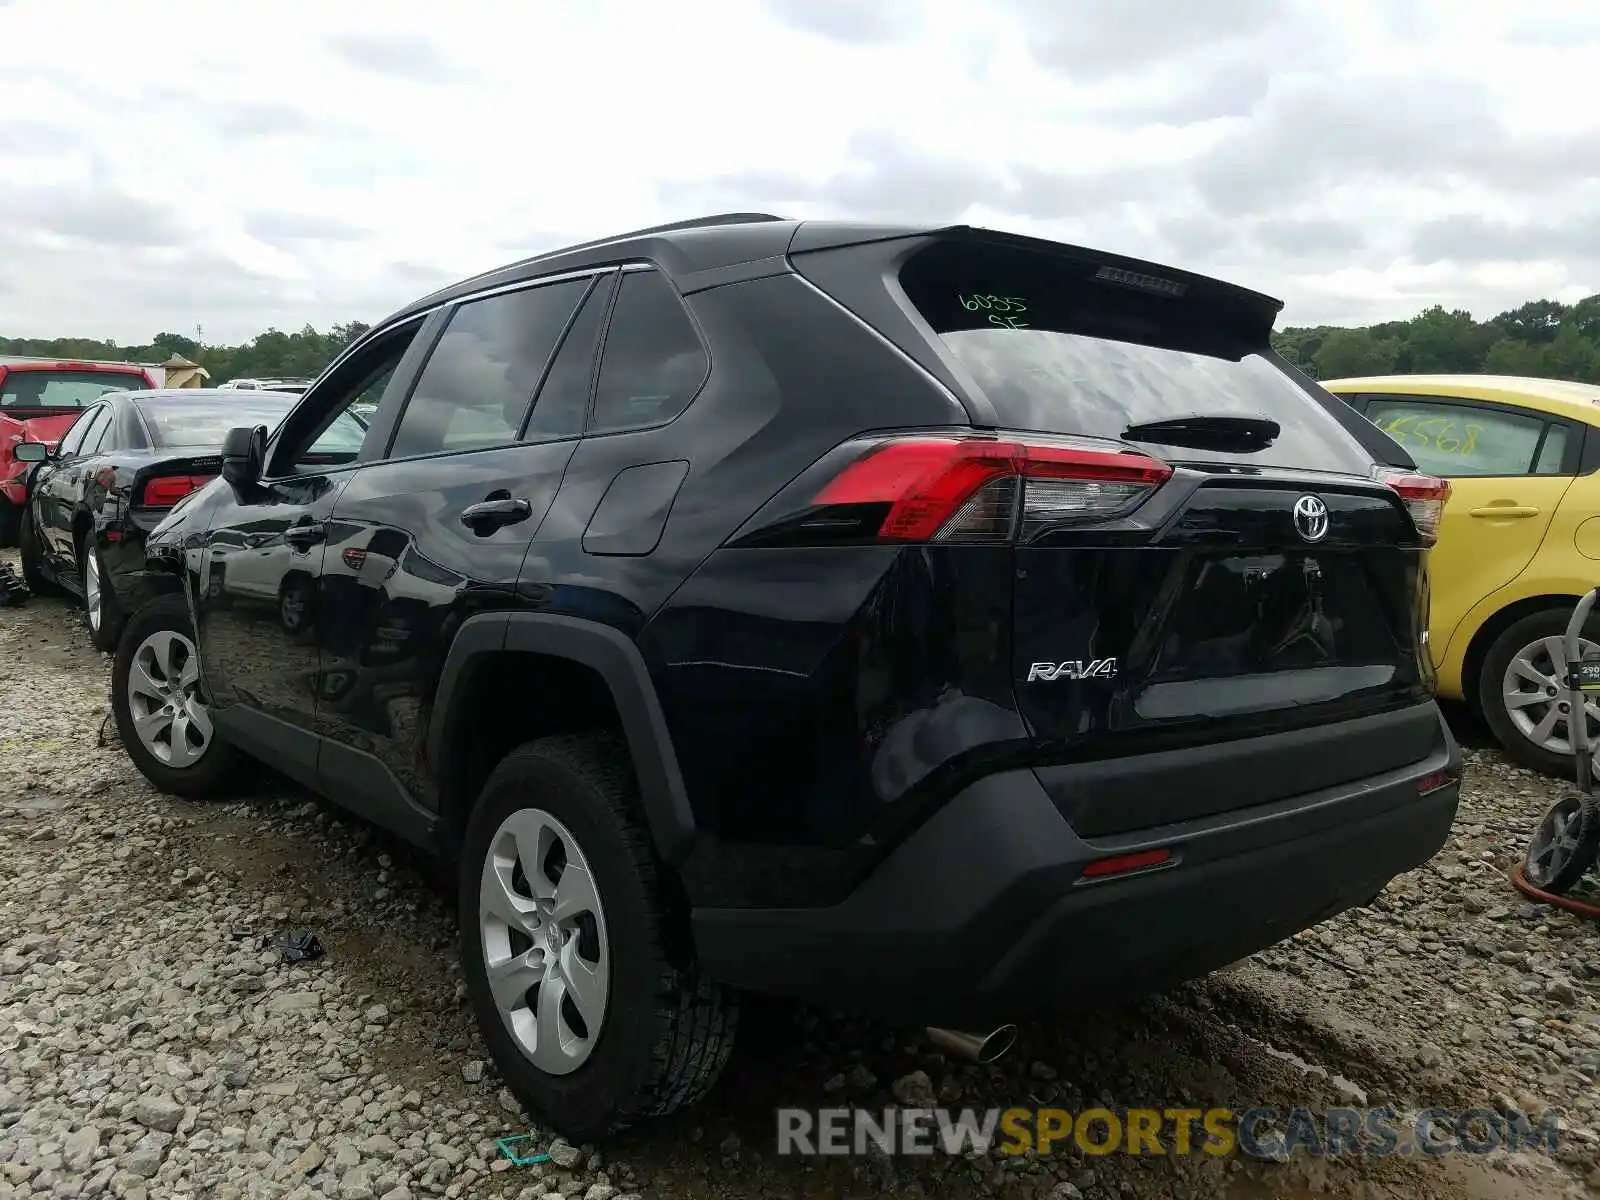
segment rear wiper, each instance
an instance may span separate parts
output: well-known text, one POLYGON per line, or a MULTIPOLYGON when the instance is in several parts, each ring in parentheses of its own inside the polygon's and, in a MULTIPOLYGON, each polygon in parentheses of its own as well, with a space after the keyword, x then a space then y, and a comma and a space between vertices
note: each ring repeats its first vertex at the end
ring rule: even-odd
POLYGON ((1265 449, 1277 439, 1282 431, 1279 423, 1265 418, 1216 414, 1212 415, 1197 414, 1128 425, 1121 435, 1125 439, 1209 450, 1247 452, 1265 449))

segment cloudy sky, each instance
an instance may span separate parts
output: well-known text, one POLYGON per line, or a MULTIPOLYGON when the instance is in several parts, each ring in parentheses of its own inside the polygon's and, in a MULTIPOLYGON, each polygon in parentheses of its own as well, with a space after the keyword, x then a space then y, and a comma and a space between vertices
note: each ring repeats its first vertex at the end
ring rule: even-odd
POLYGON ((1485 317, 1534 296, 1575 299, 1600 290, 1600 2, 1588 0, 1012 0, 455 0, 444 6, 403 1, 0 0, 0 336, 88 335, 140 342, 163 329, 237 342, 265 328, 373 319, 442 282, 569 241, 711 211, 749 208, 789 215, 962 221, 1071 240, 1214 273, 1285 298, 1284 323, 1370 322, 1441 303, 1485 317))

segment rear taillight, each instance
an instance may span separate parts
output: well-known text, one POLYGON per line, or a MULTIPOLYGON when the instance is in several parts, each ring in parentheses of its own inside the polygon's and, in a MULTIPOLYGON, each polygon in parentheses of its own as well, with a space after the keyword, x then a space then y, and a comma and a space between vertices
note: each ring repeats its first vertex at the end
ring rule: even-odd
POLYGON ((175 475, 150 479, 143 485, 139 502, 143 507, 170 507, 191 492, 210 482, 211 476, 175 475))
POLYGON ((1147 456, 1087 445, 970 437, 917 436, 891 439, 877 444, 826 484, 812 501, 817 508, 880 506, 885 510, 875 526, 876 539, 889 542, 999 542, 1057 525, 1102 521, 1130 511, 1173 474, 1171 466, 1147 456))
POLYGON ((1431 546, 1437 541, 1443 510, 1450 493, 1450 484, 1446 479, 1380 466, 1373 469, 1374 476, 1385 483, 1400 495, 1425 543, 1431 546))

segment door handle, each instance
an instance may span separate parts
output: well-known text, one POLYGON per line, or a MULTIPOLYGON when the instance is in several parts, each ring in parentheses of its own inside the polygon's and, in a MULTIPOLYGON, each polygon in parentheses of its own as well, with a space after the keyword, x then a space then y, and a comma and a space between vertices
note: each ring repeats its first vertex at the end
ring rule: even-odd
POLYGON ((324 527, 319 523, 292 526, 284 532, 284 541, 293 546, 299 548, 305 548, 324 540, 325 534, 324 527))
POLYGON ((1535 506, 1504 504, 1494 504, 1468 510, 1471 516, 1477 518, 1527 518, 1539 515, 1541 510, 1535 506))
POLYGON ((506 498, 482 501, 469 506, 460 513, 460 521, 476 532, 487 532, 528 519, 532 513, 531 504, 524 498, 506 498))

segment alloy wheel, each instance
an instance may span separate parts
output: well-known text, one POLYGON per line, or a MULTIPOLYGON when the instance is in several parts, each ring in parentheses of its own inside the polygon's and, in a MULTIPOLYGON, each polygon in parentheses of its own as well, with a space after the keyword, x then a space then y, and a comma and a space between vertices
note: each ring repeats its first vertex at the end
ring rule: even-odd
MULTIPOLYGON (((1539 639, 1518 651, 1507 666, 1502 682, 1502 702, 1509 718, 1519 733, 1535 746, 1552 754, 1569 756, 1573 753, 1572 712, 1564 682, 1567 666, 1563 637, 1558 635, 1539 639)), ((1587 717, 1587 732, 1591 747, 1600 741, 1600 701, 1585 697, 1582 705, 1587 717)), ((1596 643, 1581 638, 1580 654, 1600 649, 1596 643)))
POLYGON ((212 722, 199 688, 199 663, 194 645, 185 635, 163 629, 147 637, 136 649, 126 683, 132 724, 142 744, 157 760, 173 768, 189 767, 200 760, 212 740, 212 722))
POLYGON ((90 629, 97 633, 100 631, 102 619, 102 587, 97 556, 86 548, 86 556, 84 560, 84 580, 85 602, 90 629))
POLYGON ((1581 834, 1584 818, 1582 811, 1583 797, 1573 794, 1564 797, 1547 811, 1535 833, 1527 853, 1524 870, 1527 877, 1535 886, 1547 886, 1583 853, 1581 834))
POLYGON ((605 913, 589 864, 569 829, 551 814, 538 809, 523 809, 509 815, 494 833, 481 871, 479 910, 480 937, 488 982, 499 1015, 519 1049, 537 1069, 552 1075, 566 1075, 586 1063, 598 1040, 609 997, 610 959, 605 913))

